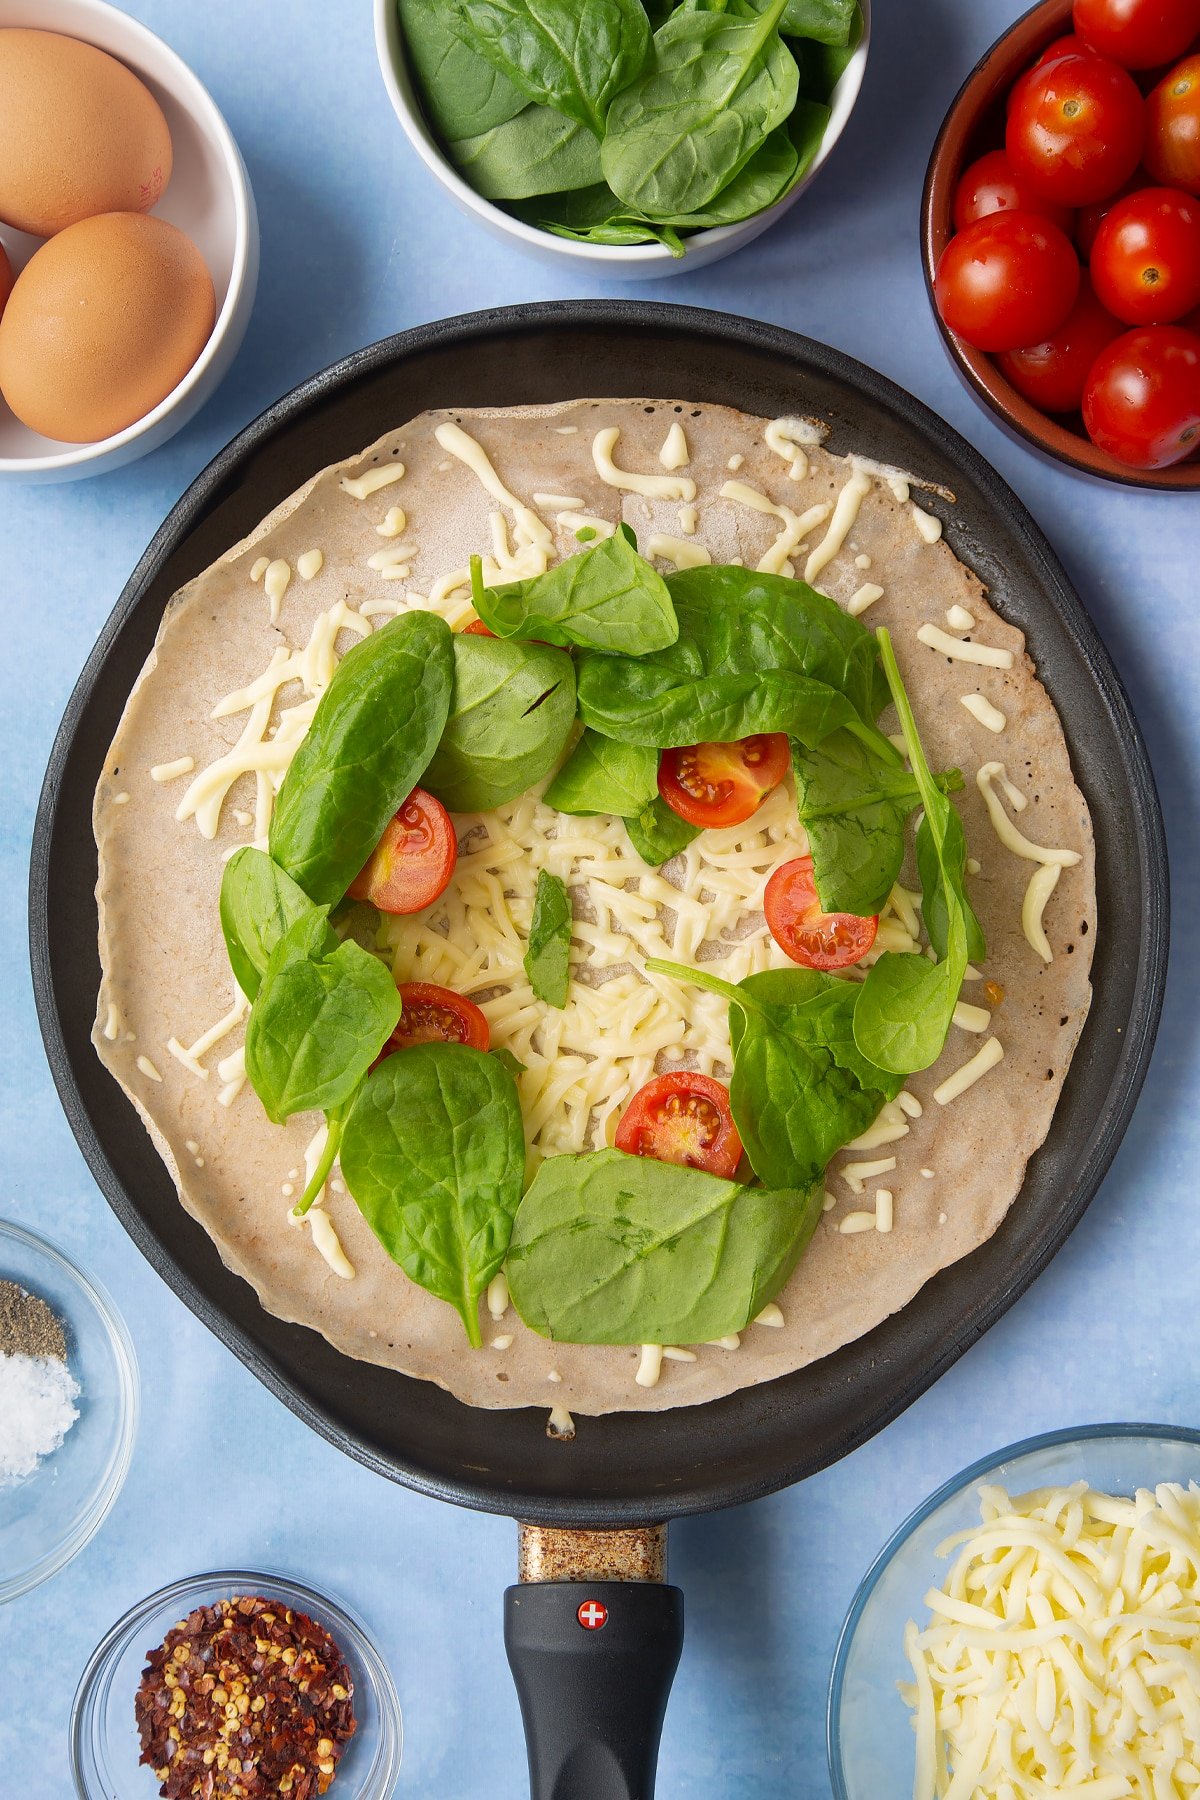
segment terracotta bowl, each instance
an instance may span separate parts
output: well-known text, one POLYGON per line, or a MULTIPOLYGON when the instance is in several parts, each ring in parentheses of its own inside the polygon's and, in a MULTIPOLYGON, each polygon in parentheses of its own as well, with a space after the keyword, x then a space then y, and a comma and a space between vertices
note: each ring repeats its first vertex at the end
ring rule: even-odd
POLYGON ((943 325, 933 299, 933 277, 940 256, 952 234, 952 200, 960 172, 979 155, 1002 144, 1005 98, 1014 81, 1055 38, 1071 31, 1071 0, 1041 0, 988 50, 964 83, 946 115, 933 148, 923 191, 921 225, 923 263, 928 294, 947 352, 964 381, 1007 430, 1054 460, 1094 476, 1138 488, 1200 490, 1200 460, 1192 459, 1161 470, 1138 470, 1116 460, 1089 441, 1078 418, 1052 417, 1042 413, 1012 387, 989 355, 970 346, 943 325))

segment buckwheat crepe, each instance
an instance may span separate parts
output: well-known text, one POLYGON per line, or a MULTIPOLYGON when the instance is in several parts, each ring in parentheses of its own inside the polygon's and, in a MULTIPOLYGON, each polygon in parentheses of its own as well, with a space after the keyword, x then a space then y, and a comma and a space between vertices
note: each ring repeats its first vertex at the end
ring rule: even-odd
MULTIPOLYGON (((998 1228, 1046 1131, 1088 1008, 1096 915, 1092 833, 1058 718, 1014 627, 1000 618, 896 473, 829 456, 797 422, 768 432, 768 421, 712 405, 638 399, 422 415, 315 479, 172 600, 112 745, 95 797, 101 982, 96 1050, 143 1118, 187 1208, 271 1313, 321 1332, 344 1353, 433 1381, 474 1406, 560 1406, 581 1414, 698 1404, 803 1367, 871 1329, 998 1228), (460 575, 474 551, 520 567, 523 506, 552 528, 558 556, 579 549, 576 532, 625 519, 665 569, 695 548, 754 568, 811 507, 828 509, 788 553, 798 576, 822 542, 813 584, 890 631, 932 767, 963 770, 959 804, 976 870, 967 882, 990 952, 962 990, 973 1029, 953 1028, 939 1064, 913 1078, 863 1147, 839 1154, 826 1177, 832 1203, 770 1319, 743 1332, 740 1347, 690 1346, 694 1360, 667 1359, 655 1386, 638 1386, 639 1349, 563 1345, 534 1336, 511 1309, 484 1320, 485 1349, 470 1350, 455 1311, 412 1284, 381 1248, 340 1181, 327 1187, 313 1226, 288 1220, 321 1120, 313 1114, 275 1127, 239 1074, 244 1012, 233 985, 217 912, 223 863, 236 846, 263 838, 273 790, 337 654, 399 607, 434 604, 456 627, 473 617, 460 575), (1002 842, 982 791, 1032 845, 1073 854, 1043 908, 1049 963, 1021 924, 1030 879, 1046 866, 1002 842), (663 478, 668 429, 680 424, 688 457, 671 498, 612 485, 620 470, 663 478), (994 1039, 1004 1059, 945 1105, 934 1091, 994 1039), (496 480, 465 462, 449 421, 483 448, 496 480), (891 1230, 865 1229, 867 1218, 881 1189, 892 1196, 891 1230), (296 678, 277 691, 264 671, 287 655, 296 678), (225 792, 210 765, 229 753, 239 773, 225 792), (918 638, 922 625, 946 634, 960 650, 918 638), (963 645, 993 653, 989 665, 962 660, 963 645), (610 454, 594 442, 609 427, 620 429, 610 454)), ((805 850, 789 781, 746 826, 699 841, 667 872, 691 903, 664 907, 661 878, 638 863, 618 823, 563 818, 529 798, 494 818, 456 817, 462 849, 447 901, 464 881, 470 903, 389 926, 398 977, 440 979, 484 1002, 494 1036, 530 1065, 519 1083, 532 1156, 608 1142, 625 1099, 657 1068, 693 1064, 722 1076, 723 1003, 693 994, 684 1013, 663 980, 646 993, 645 1018, 608 1060, 603 1103, 589 1099, 589 1072, 606 1054, 602 987, 613 976, 636 1013, 644 954, 706 960, 736 980, 753 968, 789 965, 762 926, 761 891, 772 868, 805 850), (565 876, 576 898, 575 980, 565 1014, 533 1013, 519 959, 539 863, 565 876), (706 873, 726 897, 718 930, 705 930, 706 873), (454 919, 470 918, 476 942, 454 943, 454 919), (648 896, 631 925, 629 893, 648 896)), ((887 925, 903 932, 904 896, 887 925)))

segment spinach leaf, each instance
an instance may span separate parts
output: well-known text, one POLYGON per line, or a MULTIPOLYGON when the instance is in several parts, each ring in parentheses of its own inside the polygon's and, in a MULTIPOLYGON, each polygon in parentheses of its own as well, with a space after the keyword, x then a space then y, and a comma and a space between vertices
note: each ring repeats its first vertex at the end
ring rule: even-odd
POLYGON ((316 909, 301 888, 262 851, 246 845, 235 852, 225 866, 220 893, 220 917, 231 966, 240 989, 250 999, 254 1000, 274 949, 291 926, 316 909))
POLYGON ((812 40, 834 47, 845 47, 850 41, 856 8, 856 0, 788 0, 778 27, 783 35, 812 40))
POLYGON ((630 216, 618 216, 604 219, 582 227, 574 227, 544 217, 532 221, 551 234, 573 241, 591 242, 613 246, 632 246, 655 242, 663 244, 677 260, 685 255, 685 247, 677 232, 671 226, 657 226, 630 216))
POLYGON ((506 1267, 511 1297, 522 1320, 538 1334, 565 1342, 616 1344, 705 1342, 743 1329, 783 1287, 814 1231, 822 1208, 823 1184, 781 1192, 743 1186, 690 1169, 610 1150, 552 1157, 541 1165, 518 1210, 506 1267))
POLYGON ((633 818, 651 805, 657 795, 658 754, 652 747, 623 744, 586 730, 544 795, 546 803, 562 812, 574 815, 605 815, 633 818))
POLYGON ((729 1003, 734 1063, 730 1089, 731 1108, 749 1161, 760 1179, 772 1186, 805 1186, 822 1175, 833 1154, 868 1128, 885 1101, 895 1097, 904 1080, 873 1065, 855 1045, 854 1006, 861 990, 854 983, 805 970, 766 971, 735 986, 701 969, 655 960, 646 963, 648 971, 670 975, 725 997, 729 1003))
POLYGON ((787 732, 807 743, 817 743, 840 727, 865 731, 845 696, 800 674, 777 669, 714 674, 673 670, 644 658, 638 661, 585 653, 578 666, 579 712, 587 727, 623 742, 664 748, 683 747, 700 742, 730 742, 761 733, 787 732))
POLYGON ((771 133, 741 170, 703 207, 674 217, 668 222, 676 229, 704 229, 739 222, 768 207, 790 189, 799 168, 799 155, 786 126, 779 126, 771 133))
POLYGON ((462 633, 453 636, 453 704, 439 745, 423 777, 423 785, 453 811, 485 811, 517 796, 544 778, 561 756, 575 719, 575 680, 571 659, 559 649, 462 633))
POLYGON ((499 1046, 489 1052, 513 1078, 527 1071, 527 1065, 521 1063, 512 1051, 505 1046, 499 1046))
POLYGON ((639 815, 627 817, 625 821, 627 833, 637 854, 650 866, 659 867, 677 855, 701 833, 701 829, 682 819, 657 795, 639 815))
POLYGON ((787 125, 787 131, 797 154, 797 164, 793 175, 784 192, 790 192, 806 174, 823 142, 831 115, 829 106, 822 101, 801 97, 797 101, 787 125))
POLYGON ((403 36, 426 116, 443 139, 452 140, 483 133, 515 116, 528 105, 528 96, 459 36, 444 0, 397 0, 403 36))
POLYGON ((504 1261, 523 1182, 526 1146, 514 1079, 496 1056, 459 1045, 432 1043, 415 1046, 385 1061, 368 1079, 345 1122, 341 1145, 341 1169, 352 1196, 386 1251, 414 1282, 458 1309, 472 1346, 481 1345, 478 1299, 504 1261))
POLYGON ((848 39, 842 45, 829 45, 813 40, 792 38, 789 45, 797 63, 801 96, 817 102, 828 102, 837 83, 845 72, 861 39, 865 23, 860 5, 852 8, 848 39))
POLYGON ((590 0, 583 6, 576 0, 449 0, 449 8, 460 36, 534 101, 556 109, 602 136, 611 98, 639 74, 650 47, 649 25, 639 0, 590 0))
POLYGON ((268 840, 271 856, 318 906, 340 900, 375 848, 386 824, 420 779, 447 721, 453 677, 452 636, 445 622, 430 612, 414 612, 398 617, 351 648, 341 660, 286 775, 276 803, 268 840))
POLYGON ((807 833, 818 897, 826 911, 869 915, 879 912, 900 874, 905 854, 905 822, 921 799, 917 784, 889 743, 870 747, 847 731, 839 731, 812 750, 793 742, 793 758, 799 818, 807 833))
MULTIPOLYGON (((915 848, 918 877, 922 892, 921 911, 930 943, 939 958, 945 958, 947 951, 948 927, 948 907, 937 847, 928 820, 923 818, 916 833, 915 848)), ((958 874, 959 892, 965 917, 968 960, 985 960, 987 953, 985 936, 967 894, 965 885, 967 849, 961 817, 952 806, 947 812, 944 851, 945 860, 958 874)))
POLYGON ((480 558, 471 558, 473 605, 497 637, 534 639, 564 646, 578 646, 636 656, 664 649, 675 642, 680 631, 664 577, 639 555, 631 535, 624 526, 591 548, 575 553, 537 577, 492 588, 483 586, 480 558))
POLYGON ((523 963, 535 996, 551 1006, 561 1009, 566 1006, 570 975, 570 951, 573 921, 573 908, 565 882, 543 868, 538 874, 535 901, 527 947, 523 963))
POLYGON ((945 1044, 967 965, 967 919, 962 869, 953 856, 950 801, 940 792, 926 761, 886 629, 880 628, 878 635, 885 670, 899 716, 910 763, 919 786, 931 843, 926 862, 932 857, 945 905, 945 954, 936 964, 917 953, 884 953, 873 966, 858 992, 854 1018, 854 1040, 864 1056, 881 1068, 907 1075, 935 1062, 945 1044))
POLYGON ((351 1097, 401 1017, 400 995, 385 965, 351 941, 339 942, 321 910, 313 907, 288 929, 271 954, 250 1016, 245 1047, 247 1074, 269 1117, 278 1124, 297 1112, 335 1109, 351 1097))
POLYGON ((786 121, 798 94, 798 67, 775 30, 789 0, 770 0, 760 17, 751 20, 710 12, 674 12, 654 34, 650 61, 645 72, 617 96, 610 107, 601 158, 604 179, 625 202, 647 217, 667 220, 703 209, 741 171, 773 129, 786 121))
POLYGON ((531 104, 511 119, 471 137, 449 141, 447 148, 452 162, 480 196, 490 200, 519 200, 542 194, 553 194, 591 186, 602 179, 599 140, 590 129, 550 108, 531 104))

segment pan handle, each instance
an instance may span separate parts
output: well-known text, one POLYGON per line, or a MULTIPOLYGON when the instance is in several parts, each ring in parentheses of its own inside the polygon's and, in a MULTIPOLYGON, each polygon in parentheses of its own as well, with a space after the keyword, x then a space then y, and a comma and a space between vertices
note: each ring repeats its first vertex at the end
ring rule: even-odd
POLYGON ((567 1532, 521 1526, 521 1582, 505 1594, 505 1643, 522 1711, 528 1748, 531 1800, 653 1800, 659 1739, 670 1689, 683 1643, 683 1594, 665 1583, 665 1527, 633 1532, 567 1532))

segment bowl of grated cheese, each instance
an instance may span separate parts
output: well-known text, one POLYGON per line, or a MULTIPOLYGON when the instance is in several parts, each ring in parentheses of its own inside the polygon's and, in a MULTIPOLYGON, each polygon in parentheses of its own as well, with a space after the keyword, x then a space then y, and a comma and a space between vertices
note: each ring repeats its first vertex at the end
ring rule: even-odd
POLYGON ((1079 1794, 1095 1800, 1200 1791, 1200 1433, 1170 1426, 1110 1424, 1052 1433, 1019 1443, 972 1466, 939 1489, 904 1523, 880 1552, 858 1589, 838 1642, 831 1681, 827 1744, 835 1800, 938 1800, 949 1794, 980 1800, 1028 1800, 1048 1793, 1079 1794))

